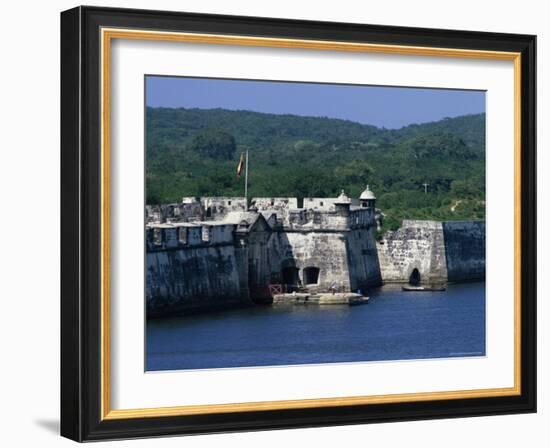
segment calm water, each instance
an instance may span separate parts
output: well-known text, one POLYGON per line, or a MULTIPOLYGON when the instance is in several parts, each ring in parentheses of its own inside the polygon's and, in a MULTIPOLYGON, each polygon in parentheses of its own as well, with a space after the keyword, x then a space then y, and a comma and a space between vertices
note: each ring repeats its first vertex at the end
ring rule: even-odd
POLYGON ((191 317, 153 320, 147 323, 146 370, 166 370, 280 365, 383 360, 394 360, 485 355, 485 283, 450 285, 446 292, 404 292, 388 286, 372 293, 369 305, 355 306, 302 306, 276 307, 264 306, 191 317))

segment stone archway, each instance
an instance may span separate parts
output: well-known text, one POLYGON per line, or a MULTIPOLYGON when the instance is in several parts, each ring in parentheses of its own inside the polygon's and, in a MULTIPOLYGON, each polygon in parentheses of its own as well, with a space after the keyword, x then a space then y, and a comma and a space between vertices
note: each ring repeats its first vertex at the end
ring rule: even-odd
POLYGON ((413 286, 417 286, 420 285, 421 281, 421 275, 418 269, 416 268, 414 268, 411 273, 409 277, 409 284, 413 286))

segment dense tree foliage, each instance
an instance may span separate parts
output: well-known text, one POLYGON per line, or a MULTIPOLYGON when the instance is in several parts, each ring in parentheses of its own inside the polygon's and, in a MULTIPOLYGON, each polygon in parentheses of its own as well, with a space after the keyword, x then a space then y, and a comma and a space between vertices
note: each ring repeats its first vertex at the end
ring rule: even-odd
POLYGON ((147 203, 175 202, 186 196, 215 195, 244 195, 244 177, 237 178, 235 169, 242 151, 249 150, 249 196, 321 196, 336 197, 342 188, 352 197, 358 197, 368 182, 378 198, 377 205, 385 215, 384 230, 398 227, 403 218, 452 220, 457 219, 485 219, 485 114, 470 115, 392 130, 336 119, 267 114, 244 111, 154 108, 147 108, 147 203))
POLYGON ((191 140, 188 145, 189 151, 193 151, 202 156, 209 157, 216 159, 227 160, 231 160, 234 156, 236 148, 235 138, 230 134, 222 130, 216 129, 206 129, 196 134, 191 140))

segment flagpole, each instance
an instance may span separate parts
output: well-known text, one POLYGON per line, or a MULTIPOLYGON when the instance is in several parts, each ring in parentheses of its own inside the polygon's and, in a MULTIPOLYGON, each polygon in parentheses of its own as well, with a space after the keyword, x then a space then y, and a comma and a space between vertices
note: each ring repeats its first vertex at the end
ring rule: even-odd
POLYGON ((248 150, 246 150, 245 170, 245 192, 246 208, 248 211, 248 150))

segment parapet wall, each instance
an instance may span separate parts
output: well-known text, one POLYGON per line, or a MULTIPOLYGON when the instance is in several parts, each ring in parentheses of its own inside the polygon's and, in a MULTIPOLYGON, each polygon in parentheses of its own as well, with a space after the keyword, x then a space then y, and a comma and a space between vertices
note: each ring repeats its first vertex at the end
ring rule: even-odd
POLYGON ((449 281, 466 281, 481 280, 485 278, 485 271, 486 253, 485 249, 486 233, 486 228, 485 221, 460 221, 454 222, 450 221, 442 223, 443 228, 448 276, 449 281))
POLYGON ((246 268, 246 256, 243 264, 238 250, 232 245, 218 245, 216 246, 191 248, 180 250, 149 252, 147 256, 146 286, 147 308, 148 316, 152 317, 181 311, 213 309, 223 308, 250 303, 247 287, 241 281, 240 271, 246 268))
POLYGON ((485 221, 468 221, 446 222, 410 220, 404 220, 399 230, 387 232, 377 244, 381 275, 384 282, 409 282, 415 269, 420 275, 420 282, 425 284, 452 281, 466 281, 481 280, 485 278, 485 221))

